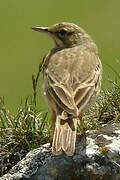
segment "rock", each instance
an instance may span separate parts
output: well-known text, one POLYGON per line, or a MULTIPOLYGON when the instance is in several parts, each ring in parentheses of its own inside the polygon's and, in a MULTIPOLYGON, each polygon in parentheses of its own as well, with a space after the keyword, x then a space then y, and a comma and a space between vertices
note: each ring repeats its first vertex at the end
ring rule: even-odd
POLYGON ((116 123, 118 124, 106 125, 99 130, 86 131, 86 135, 77 136, 76 151, 73 157, 69 157, 64 154, 57 156, 52 155, 50 150, 47 149, 48 144, 43 145, 43 146, 28 153, 25 158, 21 161, 9 171, 9 173, 0 178, 0 180, 109 180, 120 180, 120 123, 116 123))

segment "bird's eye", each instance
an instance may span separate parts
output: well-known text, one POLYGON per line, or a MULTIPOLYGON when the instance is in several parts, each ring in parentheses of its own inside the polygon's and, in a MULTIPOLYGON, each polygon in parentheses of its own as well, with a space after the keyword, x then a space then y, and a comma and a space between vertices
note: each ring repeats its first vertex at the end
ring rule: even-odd
POLYGON ((60 36, 65 36, 67 32, 66 31, 62 29, 63 30, 61 30, 58 32, 60 36))

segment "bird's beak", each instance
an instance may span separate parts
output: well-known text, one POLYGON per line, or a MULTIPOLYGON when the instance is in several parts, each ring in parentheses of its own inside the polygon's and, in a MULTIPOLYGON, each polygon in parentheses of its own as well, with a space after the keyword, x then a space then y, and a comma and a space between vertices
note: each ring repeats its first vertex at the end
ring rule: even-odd
POLYGON ((49 33, 48 28, 49 27, 32 27, 33 30, 44 33, 49 33))

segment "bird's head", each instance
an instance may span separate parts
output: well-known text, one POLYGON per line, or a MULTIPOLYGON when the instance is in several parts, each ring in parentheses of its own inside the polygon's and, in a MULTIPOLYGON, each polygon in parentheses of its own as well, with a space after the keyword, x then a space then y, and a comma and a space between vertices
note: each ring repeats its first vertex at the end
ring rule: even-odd
POLYGON ((71 23, 62 22, 62 23, 51 25, 53 26, 47 27, 33 27, 32 29, 36 31, 42 32, 48 34, 54 41, 55 47, 59 48, 63 48, 76 46, 83 43, 83 42, 90 41, 91 39, 90 37, 83 29, 76 25, 71 23))

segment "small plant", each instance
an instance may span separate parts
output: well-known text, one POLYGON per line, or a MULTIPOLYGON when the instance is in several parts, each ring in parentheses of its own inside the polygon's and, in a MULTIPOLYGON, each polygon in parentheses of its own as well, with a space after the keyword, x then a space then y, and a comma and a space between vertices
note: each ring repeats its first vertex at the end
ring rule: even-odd
POLYGON ((48 119, 48 113, 46 112, 39 111, 37 108, 36 95, 37 97, 37 85, 41 70, 42 66, 40 63, 38 72, 36 77, 32 75, 33 89, 33 101, 31 97, 27 98, 26 99, 24 105, 20 105, 18 109, 17 114, 16 116, 12 116, 9 111, 9 110, 6 109, 4 102, 4 98, 0 98, 0 176, 1 176, 6 173, 19 161, 31 150, 35 148, 37 148, 41 145, 45 143, 50 142, 50 130, 51 124, 48 119))
POLYGON ((107 90, 102 90, 94 106, 92 107, 84 114, 83 119, 83 120, 88 127, 88 129, 98 129, 100 128, 102 124, 117 122, 120 122, 120 87, 119 83, 112 82, 112 88, 111 88, 107 90))
POLYGON ((5 173, 14 165, 21 159, 26 155, 26 153, 35 148, 39 147, 40 145, 50 141, 50 136, 49 138, 50 130, 50 126, 51 126, 47 118, 47 112, 40 112, 36 110, 33 104, 29 102, 29 99, 26 99, 26 101, 24 107, 19 107, 18 111, 16 116, 12 116, 9 112, 5 107, 1 105, 0 114, 0 165, 0 175, 4 174, 5 173))
POLYGON ((38 71, 36 77, 32 74, 32 78, 33 90, 33 102, 36 108, 37 102, 37 88, 38 82, 40 75, 41 72, 44 64, 44 60, 46 56, 44 56, 42 61, 39 65, 38 71))

